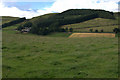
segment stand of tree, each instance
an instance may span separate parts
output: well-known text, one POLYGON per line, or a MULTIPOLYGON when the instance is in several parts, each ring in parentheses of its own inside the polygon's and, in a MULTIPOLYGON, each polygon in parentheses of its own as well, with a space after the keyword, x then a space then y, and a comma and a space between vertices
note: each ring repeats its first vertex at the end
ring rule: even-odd
POLYGON ((120 29, 119 28, 115 28, 114 27, 113 32, 117 34, 118 33, 120 33, 120 29))

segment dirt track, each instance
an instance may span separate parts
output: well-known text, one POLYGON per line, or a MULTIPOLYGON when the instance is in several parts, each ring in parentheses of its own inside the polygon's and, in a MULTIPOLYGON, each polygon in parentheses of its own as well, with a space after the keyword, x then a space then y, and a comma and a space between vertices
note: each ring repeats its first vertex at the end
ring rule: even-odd
POLYGON ((73 34, 69 36, 69 38, 74 37, 115 37, 115 34, 113 33, 73 33, 73 34))

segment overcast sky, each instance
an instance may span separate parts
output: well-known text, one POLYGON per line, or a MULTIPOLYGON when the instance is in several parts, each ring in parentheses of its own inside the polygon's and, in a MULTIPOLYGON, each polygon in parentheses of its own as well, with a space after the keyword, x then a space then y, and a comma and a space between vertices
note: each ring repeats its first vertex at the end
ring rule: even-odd
POLYGON ((69 9, 103 9, 109 11, 118 12, 118 5, 119 3, 120 5, 119 0, 2 0, 0 3, 0 7, 1 13, 0 11, 0 16, 7 16, 22 17, 30 18, 41 15, 49 13, 61 12, 69 9))

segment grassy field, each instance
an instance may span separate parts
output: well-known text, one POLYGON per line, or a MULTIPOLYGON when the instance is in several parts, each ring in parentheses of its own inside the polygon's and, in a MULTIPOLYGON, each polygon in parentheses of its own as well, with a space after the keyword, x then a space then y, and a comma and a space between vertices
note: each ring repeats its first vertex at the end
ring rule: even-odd
POLYGON ((108 38, 98 37, 100 38, 95 37, 77 38, 68 38, 67 36, 71 35, 70 34, 64 33, 59 33, 53 34, 46 36, 40 36, 29 34, 16 34, 16 33, 13 29, 17 28, 17 24, 16 26, 8 27, 3 29, 3 46, 2 48, 3 52, 2 56, 3 62, 3 78, 117 78, 118 76, 118 38, 108 38))
POLYGON ((94 19, 83 22, 76 24, 67 25, 61 26, 64 28, 69 27, 67 28, 72 28, 75 30, 73 31, 82 32, 91 32, 88 30, 93 29, 95 31, 97 29, 100 31, 102 28, 104 31, 105 32, 113 32, 113 30, 114 28, 118 28, 118 19, 113 20, 111 19, 95 18, 97 19, 94 19), (114 25, 115 24, 117 25, 114 25))
MULTIPOLYGON (((2 24, 7 23, 14 20, 18 19, 18 17, 14 17, 6 16, 2 16, 2 24)), ((1 21, 1 20, 0 19, 0 21, 1 21)), ((0 25, 1 25, 1 24, 0 23, 0 25)))
POLYGON ((118 28, 118 25, 114 25, 116 26, 107 26, 95 27, 94 28, 92 27, 93 28, 88 28, 78 29, 74 29, 74 32, 90 32, 90 29, 93 29, 93 32, 95 32, 95 30, 98 30, 98 32, 101 32, 102 29, 104 32, 109 32, 109 33, 113 32, 114 27, 115 28, 118 28))

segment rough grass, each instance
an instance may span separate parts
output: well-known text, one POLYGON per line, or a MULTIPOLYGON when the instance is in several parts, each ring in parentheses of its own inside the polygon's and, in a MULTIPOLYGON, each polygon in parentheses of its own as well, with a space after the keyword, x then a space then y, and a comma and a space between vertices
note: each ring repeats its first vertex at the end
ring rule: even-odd
MULTIPOLYGON (((7 23, 14 20, 18 19, 18 17, 14 17, 6 16, 2 16, 2 24, 7 23)), ((1 24, 0 23, 0 25, 1 25, 1 24)))
POLYGON ((61 32, 55 32, 57 33, 52 33, 46 36, 53 37, 68 37, 73 33, 61 32))
POLYGON ((68 28, 72 28, 75 30, 73 31, 86 32, 91 32, 88 30, 92 29, 95 30, 96 29, 100 30, 103 29, 105 33, 106 32, 113 32, 114 27, 115 28, 118 28, 118 25, 114 25, 114 24, 118 24, 118 19, 112 20, 114 19, 105 19, 101 18, 97 18, 95 19, 94 19, 83 22, 75 24, 66 25, 62 26, 63 28, 68 27, 68 28), (89 28, 88 29, 88 27, 89 27, 89 28))
POLYGON ((11 27, 5 28, 3 30, 3 48, 2 46, 3 54, 3 78, 117 78, 118 76, 118 39, 116 38, 104 38, 102 37, 98 38, 94 37, 84 38, 72 38, 62 37, 40 36, 28 34, 15 34, 15 30, 14 32, 13 27, 15 28, 15 26, 11 27))
POLYGON ((90 28, 91 30, 92 28, 94 33, 96 29, 97 30, 99 31, 97 32, 101 32, 102 29, 104 33, 105 32, 112 33, 114 28, 118 28, 118 25, 114 25, 116 26, 103 26, 99 27, 89 28, 77 29, 73 30, 76 32, 90 32, 90 28))

